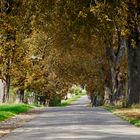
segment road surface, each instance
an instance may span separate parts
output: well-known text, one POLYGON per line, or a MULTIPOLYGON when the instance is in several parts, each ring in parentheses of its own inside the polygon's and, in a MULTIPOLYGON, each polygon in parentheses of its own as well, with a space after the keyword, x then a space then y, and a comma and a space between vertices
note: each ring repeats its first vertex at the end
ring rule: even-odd
POLYGON ((93 108, 87 107, 88 102, 89 102, 86 96, 84 96, 77 101, 71 105, 67 107, 52 107, 48 108, 45 112, 35 119, 29 122, 25 125, 20 128, 16 129, 11 133, 0 139, 3 140, 140 140, 140 128, 137 128, 131 125, 117 117, 111 114, 111 113, 100 108, 93 108))

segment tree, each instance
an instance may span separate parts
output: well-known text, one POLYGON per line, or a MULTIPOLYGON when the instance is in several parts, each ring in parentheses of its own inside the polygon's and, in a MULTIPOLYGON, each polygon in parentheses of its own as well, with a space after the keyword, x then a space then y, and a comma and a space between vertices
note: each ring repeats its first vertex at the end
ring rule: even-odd
POLYGON ((129 80, 128 85, 129 103, 130 105, 140 103, 140 89, 139 85, 140 81, 140 68, 139 64, 140 58, 140 29, 139 31, 140 25, 140 21, 139 23, 140 15, 140 5, 138 1, 134 1, 130 0, 129 2, 128 0, 128 18, 127 22, 128 22, 129 35, 127 40, 128 58, 128 78, 129 80))
POLYGON ((10 85, 19 91, 22 103, 24 99, 24 90, 33 91, 38 96, 43 96, 44 99, 50 100, 56 96, 63 98, 71 85, 75 84, 80 85, 85 85, 89 93, 96 92, 103 98, 106 93, 108 97, 111 103, 115 103, 126 98, 127 72, 128 68, 129 104, 140 102, 138 97, 137 99, 136 89, 139 89, 137 85, 132 82, 138 77, 139 69, 138 63, 139 57, 139 5, 137 1, 122 0, 124 1, 117 0, 109 1, 100 0, 96 1, 86 0, 88 1, 80 0, 51 0, 47 1, 43 0, 26 0, 20 1, 10 0, 3 0, 1 4, 3 8, 1 12, 2 18, 0 22, 3 30, 1 32, 1 42, 2 46, 1 51, 1 73, 7 84, 7 91, 6 95, 8 100, 10 85), (127 38, 128 58, 127 60, 126 44, 125 44, 127 38), (137 71, 132 74, 132 70, 137 71), (129 66, 127 69, 127 61, 129 66))
POLYGON ((1 17, 2 15, 1 22, 1 27, 2 29, 0 33, 1 35, 0 41, 1 45, 0 53, 1 57, 1 73, 2 79, 4 82, 4 89, 3 98, 3 102, 7 102, 9 99, 10 82, 11 80, 11 72, 10 72, 12 60, 14 48, 15 46, 15 31, 16 33, 15 27, 12 23, 12 21, 14 18, 14 13, 12 13, 12 9, 13 1, 5 0, 6 1, 1 1, 1 17))

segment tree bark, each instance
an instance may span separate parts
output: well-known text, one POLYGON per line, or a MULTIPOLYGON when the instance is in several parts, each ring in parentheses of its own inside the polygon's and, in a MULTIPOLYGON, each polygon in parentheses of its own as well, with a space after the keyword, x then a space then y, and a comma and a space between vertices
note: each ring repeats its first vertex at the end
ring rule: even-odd
POLYGON ((3 104, 4 103, 9 101, 9 99, 10 85, 11 78, 10 75, 6 75, 5 77, 4 86, 3 100, 3 104))
POLYGON ((127 41, 128 57, 128 101, 129 105, 136 104, 140 103, 140 11, 139 2, 137 1, 134 2, 130 0, 129 7, 128 24, 129 29, 131 34, 130 35, 127 41))
POLYGON ((104 95, 104 103, 107 105, 111 104, 111 97, 110 99, 111 94, 111 90, 107 84, 105 84, 104 87, 105 94, 104 95))
POLYGON ((136 48, 132 48, 130 40, 129 39, 128 46, 128 89, 129 103, 130 105, 140 103, 140 42, 139 44, 136 48))
POLYGON ((20 96, 19 94, 20 98, 20 103, 24 103, 24 89, 20 89, 20 96))
POLYGON ((25 98, 24 93, 24 89, 18 89, 16 92, 16 102, 19 103, 24 103, 24 98, 25 100, 24 96, 25 98))
POLYGON ((4 91, 4 84, 2 79, 0 79, 0 105, 3 101, 3 97, 4 91))
POLYGON ((122 89, 120 91, 121 86, 123 88, 124 86, 126 84, 124 83, 119 83, 118 77, 121 72, 119 66, 120 68, 120 62, 121 62, 123 57, 124 57, 126 50, 125 48, 126 44, 125 46, 125 41, 126 40, 122 39, 120 32, 120 31, 117 27, 117 31, 118 45, 116 53, 114 49, 113 38, 111 42, 110 40, 109 46, 107 50, 107 55, 110 56, 109 61, 110 69, 112 84, 112 92, 111 103, 114 104, 120 99, 120 95, 124 93, 118 93, 122 91, 124 90, 122 89), (122 84, 123 84, 124 84, 123 86, 122 84))

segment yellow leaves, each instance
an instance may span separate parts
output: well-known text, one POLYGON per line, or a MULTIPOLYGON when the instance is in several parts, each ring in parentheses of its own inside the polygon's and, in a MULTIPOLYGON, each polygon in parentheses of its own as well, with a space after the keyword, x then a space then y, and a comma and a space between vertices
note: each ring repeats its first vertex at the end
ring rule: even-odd
POLYGON ((26 79, 26 83, 24 84, 28 85, 32 85, 33 79, 32 75, 27 75, 26 79))
POLYGON ((77 36, 77 34, 73 34, 73 40, 76 40, 77 36))
POLYGON ((130 33, 131 32, 127 29, 122 29, 121 32, 121 36, 124 37, 128 36, 130 33))
POLYGON ((48 79, 51 80, 55 80, 57 78, 57 74, 56 76, 55 72, 50 72, 52 73, 49 73, 48 79))
MULTIPOLYGON (((59 5, 53 2, 51 12, 46 5, 49 3, 45 1, 29 1, 27 0, 23 2, 23 7, 18 7, 20 10, 17 16, 12 16, 7 19, 7 21, 5 16, 4 18, 2 27, 10 31, 17 30, 16 25, 20 29, 16 37, 16 43, 18 42, 19 49, 16 49, 13 61, 14 65, 12 68, 13 76, 16 80, 17 77, 25 76, 26 80, 26 84, 31 86, 36 90, 45 92, 46 89, 53 90, 59 90, 63 92, 65 91, 61 90, 66 86, 66 82, 72 83, 87 84, 92 90, 93 86, 98 89, 102 86, 102 82, 101 67, 104 67, 106 74, 108 69, 108 68, 105 51, 104 43, 111 40, 111 38, 114 32, 114 24, 117 24, 121 29, 121 35, 125 37, 128 31, 123 27, 127 24, 126 20, 127 15, 125 7, 124 9, 119 7, 112 8, 113 4, 110 2, 103 3, 98 1, 95 6, 89 7, 89 3, 87 1, 73 0, 75 1, 67 0, 66 2, 60 1, 60 7, 54 7, 59 5), (58 84, 58 80, 62 84, 58 84), (63 5, 61 8, 61 2, 63 5), (24 7, 25 5, 30 7, 24 7)), ((12 45, 5 42, 5 45, 12 45)), ((132 44, 136 44, 132 40, 132 44)))
POLYGON ((33 15, 30 17, 31 21, 31 25, 33 28, 36 22, 35 20, 36 16, 34 15, 33 15))
POLYGON ((131 39, 131 44, 132 48, 136 48, 137 44, 136 46, 136 41, 133 39, 131 39))
POLYGON ((78 17, 81 17, 86 18, 87 16, 87 14, 82 11, 80 11, 78 15, 78 17))
POLYGON ((90 12, 95 14, 97 10, 95 7, 91 7, 90 10, 90 12))
POLYGON ((91 6, 90 8, 90 12, 95 13, 97 13, 104 9, 106 5, 105 4, 101 2, 97 2, 96 5, 97 6, 91 6))

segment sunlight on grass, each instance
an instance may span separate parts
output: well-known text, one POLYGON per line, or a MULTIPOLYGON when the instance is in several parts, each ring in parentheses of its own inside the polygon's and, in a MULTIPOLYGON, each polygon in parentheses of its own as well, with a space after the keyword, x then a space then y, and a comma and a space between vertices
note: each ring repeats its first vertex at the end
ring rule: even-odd
POLYGON ((17 114, 21 113, 26 112, 31 109, 34 108, 33 106, 24 104, 16 104, 12 105, 0 105, 0 121, 2 121, 11 117, 17 114))
POLYGON ((0 121, 2 121, 11 117, 14 115, 13 113, 4 111, 0 111, 0 121))
POLYGON ((85 95, 86 94, 82 93, 77 95, 76 95, 66 100, 63 100, 60 105, 61 106, 68 106, 69 105, 81 97, 85 95))

